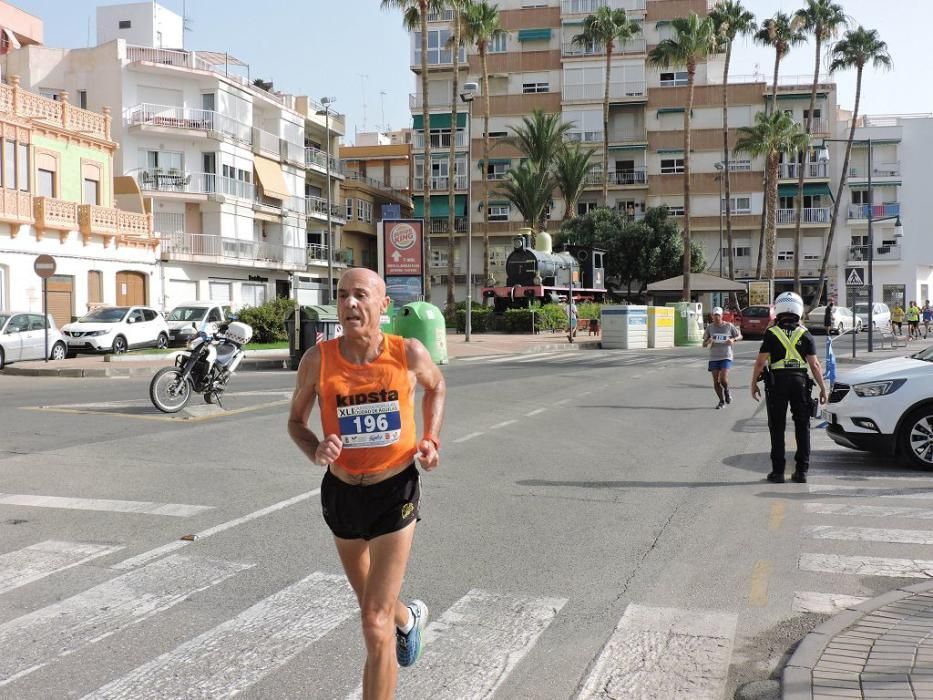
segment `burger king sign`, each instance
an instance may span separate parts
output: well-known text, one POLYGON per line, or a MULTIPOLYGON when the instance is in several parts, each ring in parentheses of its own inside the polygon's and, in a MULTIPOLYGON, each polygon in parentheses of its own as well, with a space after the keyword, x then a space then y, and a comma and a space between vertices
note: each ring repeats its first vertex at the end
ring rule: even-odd
POLYGON ((385 261, 385 275, 412 276, 422 275, 422 221, 386 221, 384 228, 385 243, 384 247, 385 261))

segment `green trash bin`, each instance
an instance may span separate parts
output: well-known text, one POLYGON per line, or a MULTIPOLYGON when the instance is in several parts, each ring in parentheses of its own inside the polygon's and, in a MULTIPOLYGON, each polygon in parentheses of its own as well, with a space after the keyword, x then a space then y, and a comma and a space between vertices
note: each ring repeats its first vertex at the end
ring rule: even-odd
POLYGON ((394 325, 395 312, 394 303, 391 299, 386 313, 381 315, 380 320, 380 330, 384 333, 391 334, 395 334, 394 325))
POLYGON ((403 306, 395 316, 394 329, 396 334, 406 338, 415 338, 422 342, 429 352, 433 361, 437 364, 448 364, 448 357, 446 339, 446 325, 444 315, 438 307, 426 302, 412 302, 403 306))
POLYGON ((300 306, 300 327, 296 344, 296 336, 294 323, 295 319, 294 312, 286 318, 286 329, 288 334, 290 362, 291 369, 297 370, 300 361, 306 351, 320 340, 329 340, 342 334, 337 315, 337 307, 332 305, 300 306))
POLYGON ((674 344, 679 347, 688 346, 702 346, 704 328, 703 327, 702 304, 689 302, 668 302, 666 306, 675 308, 674 321, 674 344))

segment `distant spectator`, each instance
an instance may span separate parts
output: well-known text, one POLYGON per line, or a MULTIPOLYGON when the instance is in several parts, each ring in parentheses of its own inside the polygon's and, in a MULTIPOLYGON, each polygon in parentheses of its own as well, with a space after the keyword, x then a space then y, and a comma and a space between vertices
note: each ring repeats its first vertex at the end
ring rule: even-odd
POLYGON ((826 307, 826 310, 824 316, 824 329, 827 336, 829 336, 834 325, 834 318, 835 306, 834 301, 830 300, 826 307))

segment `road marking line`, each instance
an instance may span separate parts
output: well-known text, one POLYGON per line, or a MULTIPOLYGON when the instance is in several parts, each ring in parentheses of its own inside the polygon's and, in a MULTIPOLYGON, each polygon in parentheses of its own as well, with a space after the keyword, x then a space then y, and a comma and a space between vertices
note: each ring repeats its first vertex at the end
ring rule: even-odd
POLYGON ((153 421, 183 421, 191 423, 202 422, 215 419, 289 404, 291 400, 285 399, 279 401, 269 402, 237 409, 224 409, 208 415, 194 416, 188 416, 180 414, 144 415, 96 410, 72 409, 48 406, 30 407, 19 407, 23 410, 64 413, 84 415, 93 415, 153 421))
POLYGON ((549 409, 545 408, 539 408, 524 414, 526 417, 530 417, 544 412, 549 409))
MULTIPOLYGON (((193 535, 193 540, 200 540, 298 503, 307 500, 321 492, 319 488, 276 503, 238 518, 214 526, 193 535)), ((111 568, 117 570, 125 570, 135 568, 161 556, 189 545, 191 541, 176 540, 115 564, 111 568)))
POLYGON ((810 592, 795 592, 792 609, 796 613, 812 613, 832 615, 868 600, 869 598, 830 593, 810 592))
POLYGON ((933 561, 862 556, 804 553, 798 558, 798 568, 804 571, 849 574, 864 576, 878 576, 920 578, 933 578, 933 561))
POLYGON ((933 531, 929 530, 884 529, 880 528, 851 527, 824 525, 802 527, 802 533, 806 538, 835 540, 917 544, 933 545, 933 531))
MULTIPOLYGON (((815 477, 819 480, 830 479, 853 480, 851 481, 865 480, 872 481, 876 480, 921 481, 929 483, 930 475, 920 476, 916 472, 894 471, 881 471, 835 470, 822 467, 816 470, 811 468, 808 473, 811 479, 815 477)), ((822 466, 829 462, 850 465, 852 461, 847 455, 836 459, 827 460, 823 455, 819 458, 822 466)))
POLYGON ((493 354, 491 355, 486 355, 466 357, 456 358, 458 361, 467 362, 480 361, 490 359, 500 358, 503 355, 499 354, 493 354))
POLYGON ((776 530, 780 529, 783 523, 786 508, 786 504, 782 501, 772 502, 770 512, 768 530, 776 530))
POLYGON ((142 665, 120 678, 85 696, 83 700, 139 700, 186 697, 195 687, 200 697, 227 698, 244 691, 289 661, 358 612, 358 603, 345 577, 315 572, 304 579, 267 597, 229 620, 142 665))
POLYGON ((637 379, 641 378, 642 375, 640 374, 635 374, 637 375, 632 375, 631 379, 637 379))
POLYGON ((493 430, 508 426, 513 424, 518 421, 513 419, 498 423, 493 425, 488 428, 489 430, 493 430))
POLYGON ((556 406, 565 404, 571 401, 573 399, 568 398, 564 398, 553 402, 552 405, 556 406))
POLYGON ((750 586, 748 603, 750 607, 766 607, 768 604, 768 581, 772 568, 772 563, 767 560, 758 560, 754 566, 750 586))
POLYGON ((0 648, 16 652, 0 655, 0 687, 31 673, 59 657, 71 654, 108 637, 131 625, 141 622, 188 599, 191 595, 215 585, 252 566, 244 563, 222 561, 201 557, 176 555, 138 570, 124 574, 57 603, 45 607, 0 625, 0 648))
POLYGON ((933 519, 933 509, 897 506, 882 506, 839 504, 809 503, 804 504, 805 512, 817 514, 848 516, 883 517, 904 517, 920 519, 933 519))
POLYGON ((667 700, 691 700, 721 698, 726 684, 737 620, 737 615, 724 612, 694 609, 653 608, 630 604, 596 661, 579 694, 578 700, 612 697, 641 698, 663 698, 667 700))
MULTIPOLYGON (((539 598, 508 595, 472 589, 425 629, 425 652, 418 664, 399 674, 397 697, 401 699, 446 698, 491 698, 568 601, 562 598, 539 598), (478 663, 477 651, 481 649, 482 663, 478 663)), ((362 698, 362 688, 358 687, 348 698, 362 698)))
POLYGON ((808 489, 810 493, 822 495, 833 495, 849 497, 920 499, 933 499, 933 488, 894 488, 824 485, 814 485, 808 484, 808 489))
POLYGON ((456 439, 452 440, 453 443, 459 443, 464 442, 473 438, 478 437, 484 434, 484 432, 473 432, 466 435, 456 439))
POLYGON ((112 546, 96 544, 48 540, 34 544, 19 550, 0 555, 0 594, 73 567, 81 565, 92 560, 122 550, 123 546, 112 546))
POLYGON ((212 506, 177 504, 171 504, 136 501, 101 499, 69 498, 50 496, 9 494, 0 494, 0 505, 66 509, 157 515, 176 517, 191 517, 215 508, 212 506))
POLYGON ((489 360, 488 364, 494 364, 508 362, 531 362, 541 358, 553 355, 560 354, 559 352, 541 352, 543 353, 525 354, 514 354, 489 360))

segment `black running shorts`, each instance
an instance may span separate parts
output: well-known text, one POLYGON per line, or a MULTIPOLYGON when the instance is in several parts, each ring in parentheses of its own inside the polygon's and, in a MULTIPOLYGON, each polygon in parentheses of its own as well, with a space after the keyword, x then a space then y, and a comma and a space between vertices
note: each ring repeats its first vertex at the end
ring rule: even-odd
POLYGON ((361 539, 368 540, 400 530, 419 519, 420 476, 414 462, 409 467, 394 476, 371 485, 351 485, 340 480, 328 470, 324 475, 321 486, 321 497, 324 520, 336 537, 343 539, 361 539))

